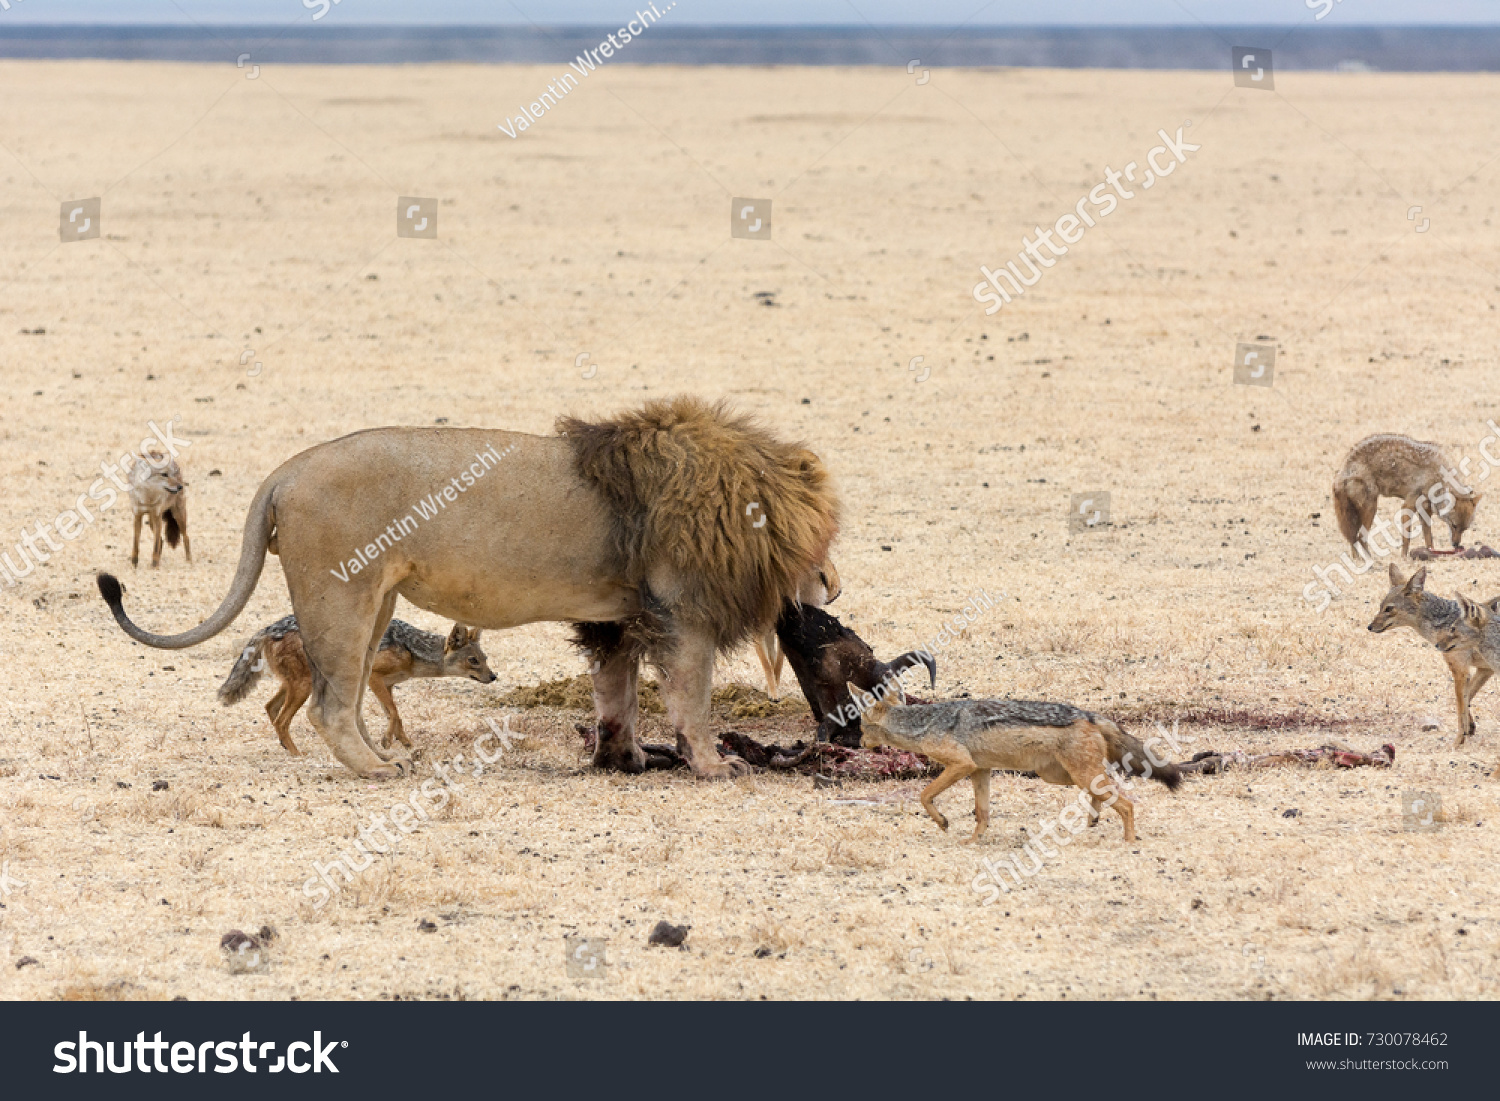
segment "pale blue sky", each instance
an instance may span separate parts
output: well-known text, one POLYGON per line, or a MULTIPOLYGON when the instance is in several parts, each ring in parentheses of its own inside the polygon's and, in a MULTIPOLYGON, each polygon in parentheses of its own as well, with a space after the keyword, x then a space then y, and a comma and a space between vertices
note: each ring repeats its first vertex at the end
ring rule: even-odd
MULTIPOLYGON (((982 0, 752 0, 680 0, 668 18, 677 24, 768 25, 958 24, 972 20, 973 25, 1154 25, 1312 23, 1314 15, 1306 0, 996 0, 987 5, 982 0)), ((418 24, 616 24, 631 16, 642 0, 455 0, 342 0, 320 21, 323 25, 418 24)), ((9 0, 10 10, 0 10, 0 36, 8 25, 47 23, 311 23, 312 10, 323 6, 314 0, 198 0, 9 0)), ((1500 0, 1341 0, 1322 24, 1500 24, 1500 0)))

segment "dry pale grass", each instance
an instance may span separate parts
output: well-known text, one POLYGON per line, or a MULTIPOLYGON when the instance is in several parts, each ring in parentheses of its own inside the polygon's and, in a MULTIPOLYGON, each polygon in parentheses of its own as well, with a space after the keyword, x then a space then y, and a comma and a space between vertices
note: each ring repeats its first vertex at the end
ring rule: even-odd
MULTIPOLYGON (((608 68, 515 143, 495 133, 500 110, 556 74, 528 67, 266 68, 253 83, 220 66, 9 62, 1 66, 0 351, 11 409, 0 427, 0 543, 71 506, 107 459, 180 414, 196 563, 128 570, 129 518, 119 503, 3 596, 0 774, 0 993, 11 998, 757 998, 1492 998, 1500 914, 1496 692, 1479 698, 1479 739, 1454 752, 1449 680, 1438 658, 1411 633, 1365 633, 1382 581, 1363 577, 1319 616, 1300 593, 1339 550, 1328 482, 1349 443, 1372 430, 1403 430, 1475 456, 1496 368, 1496 164, 1479 146, 1500 101, 1493 76, 1278 74, 1276 95, 1230 91, 1225 73, 949 72, 918 88, 897 70, 608 68), (1057 697, 1112 713, 1137 730, 1177 719, 1188 750, 1397 745, 1392 771, 1271 770, 1140 791, 1139 843, 1126 845, 1113 818, 991 907, 970 888, 982 858, 1012 855, 1070 796, 1030 780, 996 778, 991 834, 971 848, 964 790, 943 797, 955 828, 941 835, 915 805, 916 784, 813 786, 782 774, 704 785, 683 774, 599 775, 585 768, 572 709, 505 707, 506 691, 572 679, 582 668, 555 624, 486 637, 498 685, 435 681, 396 690, 421 758, 415 779, 381 786, 350 777, 299 717, 300 759, 281 751, 256 699, 226 711, 212 696, 244 636, 288 610, 276 558, 234 630, 191 652, 148 652, 119 634, 92 587, 96 569, 123 571, 137 621, 172 631, 201 620, 226 591, 253 488, 283 458, 315 442, 379 423, 485 424, 545 432, 559 412, 597 413, 679 389, 732 398, 822 453, 846 497, 838 612, 885 656, 921 644, 983 588, 997 603, 939 654, 939 692, 1057 697), (978 264, 1000 264, 1096 183, 1190 117, 1200 152, 1075 245, 1032 291, 991 318, 971 311, 978 264), (366 826, 505 713, 524 736, 435 816, 318 908, 302 885, 366 826), (266 972, 230 976, 216 947, 225 931, 278 927, 266 972), (729 241, 723 221, 731 195, 774 196, 774 242, 729 241), (393 238, 391 212, 398 194, 441 196, 440 242, 393 238), (58 247, 58 202, 102 193, 105 240, 58 247), (1274 389, 1230 385, 1234 342, 1278 344, 1274 389), (571 978, 563 957, 567 935, 609 938, 604 981, 571 978), (1111 492, 1111 526, 1070 535, 1069 494, 1111 492), (1441 796, 1431 831, 1403 829, 1405 791, 1441 796), (693 926, 684 951, 645 946, 660 918, 693 926), (1419 202, 1432 227, 1419 236, 1404 214, 1419 202)), ((715 724, 788 740, 811 729, 801 713, 760 713, 723 698, 715 724)), ((1439 561, 1429 570, 1439 591, 1500 592, 1494 564, 1439 561)), ((726 659, 720 683, 756 684, 753 658, 726 659)), ((1472 541, 1498 542, 1495 504, 1484 503, 1472 541)), ((643 736, 670 741, 663 716, 649 714, 643 736)))

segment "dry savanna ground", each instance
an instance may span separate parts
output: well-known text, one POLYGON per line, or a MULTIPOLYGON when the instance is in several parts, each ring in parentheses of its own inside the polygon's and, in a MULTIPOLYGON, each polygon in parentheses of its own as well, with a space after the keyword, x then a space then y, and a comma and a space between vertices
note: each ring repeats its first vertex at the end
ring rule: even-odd
MULTIPOLYGON (((1404 431, 1474 457, 1495 408, 1500 79, 1484 76, 1278 73, 1275 93, 1232 89, 1227 72, 938 71, 921 87, 901 69, 607 68, 513 141, 496 128, 562 67, 268 67, 8 62, 0 66, 0 355, 10 403, 0 425, 0 550, 57 516, 155 422, 180 416, 195 562, 129 569, 129 509, 117 502, 3 595, 3 739, 0 743, 0 993, 13 998, 1476 998, 1494 996, 1497 980, 1500 692, 1479 697, 1477 739, 1454 751, 1451 685, 1437 655, 1411 632, 1366 633, 1385 580, 1361 576, 1319 614, 1302 591, 1343 548, 1331 520, 1328 483, 1348 445, 1371 431, 1404 431), (601 413, 680 391, 729 399, 821 452, 846 500, 838 612, 885 656, 918 645, 983 589, 997 603, 939 653, 939 693, 1061 699, 1108 712, 1139 733, 1176 719, 1187 750, 1396 745, 1394 769, 1235 772, 1139 793, 1139 842, 1126 845, 1112 816, 991 907, 971 887, 981 859, 1008 857, 1072 796, 1031 779, 996 778, 991 834, 972 847, 966 789, 943 797, 955 829, 945 836, 916 807, 917 782, 823 786, 780 774, 709 785, 680 772, 624 777, 589 770, 569 709, 507 707, 506 691, 580 673, 558 624, 487 636, 496 685, 436 680, 396 690, 421 756, 415 779, 375 785, 344 772, 300 715, 301 759, 281 750, 260 708, 272 687, 227 710, 213 696, 244 636, 290 610, 277 558, 234 628, 190 652, 149 651, 118 632, 93 588, 97 569, 121 572, 138 622, 177 631, 203 619, 226 591, 254 487, 283 459, 312 443, 378 424, 486 425, 546 433, 560 412, 601 413), (1014 258, 1022 240, 1190 119, 1188 160, 1085 234, 1025 296, 987 317, 969 296, 980 266, 1014 258), (367 824, 503 717, 524 736, 426 823, 320 908, 302 886, 367 824), (276 926, 268 970, 231 976, 218 953, 222 933, 276 926), (438 240, 397 238, 393 215, 398 195, 438 198, 438 240), (59 245, 59 203, 101 196, 103 238, 59 245), (1232 384, 1237 341, 1277 345, 1273 388, 1232 384), (774 200, 771 241, 730 238, 732 197, 774 200), (602 979, 568 975, 565 937, 608 938, 602 979), (1109 525, 1069 532, 1070 496, 1109 492, 1109 525), (1403 829, 1403 792, 1438 796, 1433 830, 1403 829), (684 950, 646 946, 658 919, 692 925, 684 950)), ((1500 593, 1500 566, 1440 560, 1429 571, 1438 592, 1500 593)), ((812 729, 797 712, 747 719, 720 709, 716 726, 791 739, 812 729)), ((1481 504, 1472 541, 1500 543, 1500 502, 1481 504)), ((720 682, 759 683, 751 656, 725 657, 720 682)), ((396 613, 432 630, 447 626, 405 604, 396 613)))

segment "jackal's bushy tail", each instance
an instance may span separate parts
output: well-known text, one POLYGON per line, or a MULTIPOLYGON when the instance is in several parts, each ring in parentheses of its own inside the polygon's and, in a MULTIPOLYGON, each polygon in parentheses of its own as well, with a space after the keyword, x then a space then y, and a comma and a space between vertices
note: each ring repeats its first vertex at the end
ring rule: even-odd
POLYGON ((1334 482, 1332 491, 1337 521, 1341 532, 1347 542, 1354 546, 1359 540, 1364 522, 1359 510, 1343 482, 1334 482))
POLYGON ((258 682, 265 665, 263 658, 265 644, 269 636, 269 629, 263 629, 247 641, 225 681, 218 690, 217 695, 221 703, 226 706, 240 702, 258 682))
POLYGON ((1182 774, 1176 764, 1162 758, 1154 749, 1150 752, 1140 740, 1126 733, 1117 725, 1109 720, 1094 715, 1093 721, 1104 735, 1107 745, 1107 755, 1110 762, 1121 765, 1128 774, 1156 780, 1175 791, 1181 783, 1182 774))

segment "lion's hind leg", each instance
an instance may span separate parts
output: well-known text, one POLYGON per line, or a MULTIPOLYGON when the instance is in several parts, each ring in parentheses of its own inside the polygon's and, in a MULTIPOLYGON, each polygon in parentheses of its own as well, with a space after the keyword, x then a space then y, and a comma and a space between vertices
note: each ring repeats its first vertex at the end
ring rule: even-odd
POLYGON ((295 574, 289 578, 289 585, 312 680, 312 692, 308 717, 338 759, 359 776, 371 779, 393 779, 412 771, 409 759, 402 757, 386 758, 373 749, 361 715, 361 703, 372 659, 371 633, 377 621, 388 618, 389 612, 382 612, 386 597, 372 588, 357 587, 355 582, 325 587, 317 594, 302 591, 295 574))

